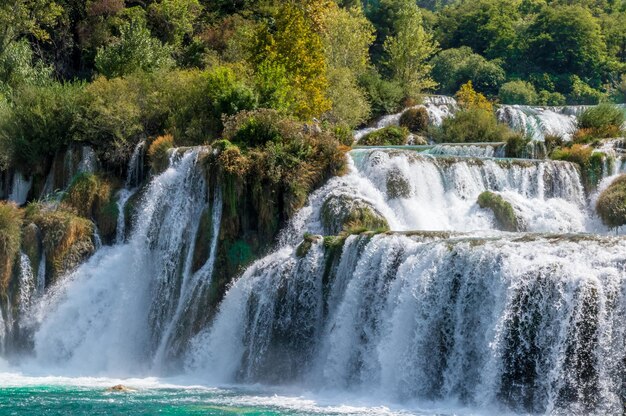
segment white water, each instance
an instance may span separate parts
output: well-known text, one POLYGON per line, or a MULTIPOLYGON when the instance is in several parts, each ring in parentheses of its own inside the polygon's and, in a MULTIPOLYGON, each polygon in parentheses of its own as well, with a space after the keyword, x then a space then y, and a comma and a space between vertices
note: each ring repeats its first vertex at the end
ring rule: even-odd
MULTIPOLYGON (((93 257, 64 279, 62 284, 49 290, 34 312, 34 365, 64 374, 107 374, 130 375, 141 374, 157 364, 152 361, 162 343, 174 344, 190 334, 178 331, 178 325, 198 312, 187 308, 190 298, 202 296, 210 281, 215 253, 215 242, 211 244, 210 262, 195 274, 191 274, 191 262, 199 218, 207 205, 207 191, 202 170, 195 165, 202 149, 173 154, 172 166, 152 181, 144 199, 135 230, 127 243, 100 249, 93 257)), ((211 209, 214 220, 221 215, 221 198, 216 191, 211 209)), ((176 352, 171 348, 163 356, 171 359, 176 352)), ((218 233, 214 232, 212 238, 216 239, 218 233)))
POLYGON ((13 176, 12 184, 10 193, 8 199, 14 202, 19 205, 22 205, 26 203, 30 190, 32 186, 32 177, 27 179, 19 172, 15 172, 13 176))
POLYGON ((612 414, 622 407, 626 304, 626 239, 602 236, 562 235, 573 232, 607 232, 593 216, 593 198, 585 195, 576 167, 566 162, 436 156, 398 149, 355 150, 351 152, 349 174, 332 179, 314 194, 283 233, 279 250, 253 264, 230 287, 214 320, 195 336, 194 324, 207 315, 205 300, 216 258, 222 209, 221 190, 210 190, 196 162, 201 149, 173 152, 170 169, 153 179, 144 196, 129 242, 103 248, 46 295, 33 311, 35 355, 29 364, 39 372, 70 375, 140 376, 181 371, 181 357, 188 376, 208 384, 239 383, 299 384, 317 391, 404 402, 454 403, 481 409, 502 407, 521 412, 579 414, 612 414), (323 234, 322 212, 326 201, 334 198, 358 199, 383 216, 394 231, 437 230, 433 233, 349 237, 334 257, 319 238, 302 258, 294 254, 304 232, 323 234), (556 235, 498 232, 492 212, 479 208, 475 200, 483 190, 495 191, 511 203, 526 231, 560 233, 556 235), (194 273, 191 264, 201 216, 208 211, 211 218, 211 239, 206 264, 194 273))

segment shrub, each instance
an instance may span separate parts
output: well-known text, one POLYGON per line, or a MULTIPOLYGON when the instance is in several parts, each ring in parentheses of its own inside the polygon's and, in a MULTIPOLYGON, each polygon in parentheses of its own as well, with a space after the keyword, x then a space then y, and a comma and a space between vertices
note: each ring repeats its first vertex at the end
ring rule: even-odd
POLYGON ((489 191, 485 191, 479 195, 477 202, 482 209, 489 209, 493 212, 499 229, 511 232, 523 231, 519 220, 512 205, 500 195, 489 191))
POLYGON ((511 81, 503 84, 499 91, 498 96, 500 100, 503 104, 509 104, 532 105, 537 103, 538 99, 537 93, 533 85, 527 82, 518 80, 519 81, 511 81))
POLYGON ((513 158, 523 158, 528 157, 528 147, 532 140, 522 134, 518 133, 514 133, 509 136, 507 140, 506 149, 506 157, 513 158))
POLYGON ((545 106, 561 106, 566 104, 566 98, 564 95, 557 92, 549 92, 545 90, 541 90, 538 97, 537 104, 545 106))
POLYGON ((455 97, 462 108, 469 109, 477 109, 484 110, 488 112, 493 112, 493 104, 482 94, 475 91, 473 87, 472 81, 468 81, 466 84, 462 85, 455 95, 455 97))
POLYGON ((626 224, 626 175, 621 175, 611 183, 611 185, 600 194, 596 204, 596 211, 604 224, 608 227, 611 228, 619 227, 626 224))
POLYGON ((69 207, 79 215, 85 218, 92 219, 98 226, 102 239, 106 242, 112 242, 116 232, 117 220, 119 213, 115 198, 112 184, 99 175, 88 173, 81 173, 74 178, 63 198, 63 203, 69 207))
POLYGON ((554 160, 559 160, 568 161, 579 165, 583 182, 585 189, 589 191, 595 187, 602 176, 603 164, 603 155, 599 153, 594 153, 592 147, 580 144, 575 144, 570 147, 555 149, 550 156, 554 160))
POLYGON ((498 122, 493 112, 475 108, 475 109, 462 110, 458 112, 454 118, 445 118, 440 128, 432 131, 433 138, 439 142, 506 142, 514 134, 507 125, 498 122))
POLYGON ((378 72, 371 70, 360 77, 359 82, 365 91, 372 108, 372 116, 379 116, 396 112, 400 108, 400 104, 404 96, 404 91, 401 85, 394 81, 389 81, 382 78, 378 72))
POLYGON ((166 134, 155 139, 150 146, 147 153, 150 161, 153 174, 159 174, 168 168, 169 164, 169 151, 174 145, 174 141, 172 135, 166 134))
POLYGON ((568 101, 573 104, 588 105, 592 105, 597 104, 606 98, 604 94, 590 86, 583 81, 578 76, 574 75, 571 78, 571 90, 568 96, 568 101))
POLYGON ((407 144, 410 133, 406 127, 390 126, 372 132, 366 135, 359 140, 358 144, 365 146, 394 146, 407 144))
POLYGON ((44 87, 25 86, 16 91, 12 96, 13 102, 0 119, 0 135, 10 148, 11 157, 19 170, 27 174, 34 172, 42 173, 42 168, 46 166, 45 159, 67 144, 75 133, 75 124, 81 109, 82 84, 64 84, 54 83, 44 87))
POLYGON ((4 292, 7 288, 11 277, 14 263, 17 255, 19 251, 21 238, 22 213, 15 204, 8 202, 0 202, 0 293, 4 292))
POLYGON ((52 210, 38 205, 33 205, 28 208, 27 220, 32 221, 41 231, 43 246, 46 256, 46 282, 52 284, 61 276, 75 268, 94 252, 95 248, 92 239, 94 232, 92 221, 80 217, 72 212, 65 209, 52 210))
POLYGON ((621 130, 626 118, 623 110, 616 106, 611 104, 601 104, 586 110, 580 115, 577 126, 581 129, 588 129, 590 134, 598 138, 603 138, 618 137, 622 132, 621 130))
POLYGON ((414 133, 419 133, 424 132, 428 130, 429 120, 429 116, 427 110, 423 107, 419 107, 415 108, 411 108, 405 111, 401 116, 399 122, 400 126, 405 127, 410 131, 414 133))
POLYGON ((473 53, 471 48, 466 47, 443 50, 436 56, 432 59, 433 71, 433 77, 439 84, 439 88, 442 93, 451 94, 458 90, 465 83, 471 80, 478 91, 488 94, 496 94, 500 86, 505 81, 505 72, 497 61, 489 61, 480 55, 473 53))

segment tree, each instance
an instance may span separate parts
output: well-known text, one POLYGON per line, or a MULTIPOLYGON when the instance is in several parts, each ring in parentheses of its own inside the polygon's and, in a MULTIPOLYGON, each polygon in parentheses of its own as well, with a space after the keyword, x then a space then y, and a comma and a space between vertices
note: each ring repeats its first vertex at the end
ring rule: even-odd
POLYGON ((449 94, 453 93, 459 89, 464 83, 471 80, 478 91, 488 94, 496 94, 500 86, 505 80, 505 72, 500 65, 498 61, 489 61, 480 55, 473 53, 469 47, 460 47, 462 48, 449 49, 442 51, 430 61, 433 67, 432 72, 433 79, 439 84, 439 90, 444 93, 449 94))
POLYGON ((366 72, 370 64, 369 49, 375 38, 373 25, 367 20, 360 6, 355 6, 349 9, 343 9, 336 6, 328 8, 324 14, 322 33, 322 39, 328 65, 335 68, 349 68, 357 77, 366 72))
POLYGON ((589 81, 596 86, 601 85, 601 76, 600 71, 607 59, 606 45, 602 37, 600 26, 598 22, 587 9, 580 6, 558 6, 547 8, 539 15, 534 23, 528 28, 528 45, 527 56, 534 64, 546 72, 556 74, 575 74, 589 81))
POLYGON ((388 55, 386 63, 395 80, 401 82, 408 96, 415 96, 425 90, 434 88, 436 84, 430 74, 432 68, 428 61, 437 51, 438 47, 431 34, 426 33, 422 25, 422 18, 418 7, 412 3, 407 3, 400 10, 394 26, 395 34, 385 39, 384 48, 388 55))
POLYGON ((64 10, 53 0, 3 0, 0 4, 0 55, 3 55, 6 49, 14 42, 24 36, 31 36, 35 39, 42 41, 46 41, 50 39, 49 28, 55 24, 64 10))
POLYGON ((193 34, 194 26, 203 8, 197 0, 161 0, 151 4, 148 8, 148 16, 150 25, 153 31, 162 42, 177 46, 181 44, 184 37, 193 34))
POLYGON ((519 12, 520 0, 476 0, 458 2, 451 6, 446 7, 440 14, 439 35, 443 46, 447 48, 457 48, 463 46, 469 46, 473 51, 490 59, 499 58, 507 58, 517 41, 516 27, 520 16, 519 12))
POLYGON ((477 92, 473 89, 472 81, 468 81, 467 83, 463 85, 455 95, 455 97, 462 108, 467 109, 476 109, 491 112, 493 111, 493 105, 484 95, 477 92))
POLYGON ((120 35, 116 42, 108 46, 99 48, 95 60, 95 68, 102 74, 109 78, 126 75, 141 70, 149 72, 171 66, 173 62, 170 49, 162 44, 159 40, 152 37, 146 26, 145 20, 139 17, 133 16, 130 20, 122 24, 119 29, 120 35))
POLYGON ((524 81, 516 80, 518 81, 511 81, 504 84, 500 89, 498 96, 500 100, 503 104, 511 104, 532 105, 537 104, 538 98, 537 92, 532 84, 524 81))
POLYGON ((314 31, 310 20, 306 19, 304 11, 292 3, 283 3, 273 11, 270 22, 259 31, 254 51, 253 62, 256 66, 267 65, 271 67, 283 67, 286 75, 293 86, 292 111, 300 117, 307 118, 320 115, 330 109, 331 102, 326 95, 328 84, 326 73, 327 64, 324 55, 324 48, 319 34, 314 31))

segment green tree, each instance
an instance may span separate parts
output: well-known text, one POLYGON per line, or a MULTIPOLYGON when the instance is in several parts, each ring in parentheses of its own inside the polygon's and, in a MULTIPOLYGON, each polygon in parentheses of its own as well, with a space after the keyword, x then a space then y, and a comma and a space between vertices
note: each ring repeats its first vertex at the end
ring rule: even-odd
POLYGON ((314 31, 311 20, 307 20, 304 11, 296 5, 289 3, 284 3, 273 10, 271 22, 260 30, 252 61, 258 66, 267 65, 285 68, 285 74, 293 86, 292 111, 302 118, 307 118, 321 114, 330 109, 331 102, 326 95, 328 84, 326 73, 327 66, 324 54, 323 44, 319 34, 314 31))
POLYGON ((478 91, 488 94, 496 94, 500 86, 505 80, 506 73, 497 61, 489 61, 480 55, 473 53, 469 47, 460 47, 462 48, 448 49, 442 51, 432 59, 431 63, 433 67, 432 74, 434 79, 439 85, 439 90, 443 93, 449 94, 456 92, 466 81, 471 81, 478 91))
POLYGON ((148 18, 152 31, 162 42, 177 46, 181 44, 185 36, 189 36, 193 33, 195 24, 203 8, 197 0, 161 0, 151 4, 148 8, 148 18))
POLYGON ((14 42, 24 36, 31 36, 35 39, 42 41, 46 41, 50 39, 50 29, 61 15, 64 10, 53 0, 3 0, 0 4, 0 55, 3 55, 5 50, 14 42))
POLYGON ((328 8, 324 14, 322 38, 328 65, 335 68, 348 68, 357 76, 363 74, 370 65, 369 49, 375 38, 373 25, 367 20, 360 6, 355 6, 349 9, 343 9, 335 6, 328 8))
POLYGON ((499 58, 508 58, 517 41, 517 33, 516 28, 520 17, 519 10, 520 0, 466 0, 455 3, 443 9, 440 15, 438 34, 442 44, 446 48, 457 48, 463 46, 469 46, 473 51, 490 59, 499 58))
POLYGON ((170 47, 165 46, 157 39, 152 37, 143 18, 132 15, 129 21, 123 23, 119 29, 120 35, 116 42, 108 46, 99 48, 95 60, 95 67, 99 73, 109 78, 126 75, 141 70, 149 72, 173 66, 170 47))
POLYGON ((412 3, 406 5, 400 9, 394 25, 395 33, 385 39, 384 48, 388 55, 386 63, 395 80, 399 81, 405 89, 406 95, 414 97, 423 91, 434 88, 436 83, 431 76, 432 67, 429 62, 430 58, 437 52, 438 46, 432 35, 427 33, 423 28, 421 15, 418 7, 412 3))
POLYGON ((500 89, 498 96, 500 100, 503 104, 513 104, 530 105, 537 104, 538 98, 537 92, 533 85, 524 81, 517 80, 504 83, 500 89))
POLYGON ((601 82, 601 69, 607 60, 606 44, 603 40, 599 23, 588 10, 580 6, 557 6, 547 8, 538 16, 536 20, 528 29, 528 45, 527 56, 537 67, 546 72, 556 74, 575 74, 592 82, 593 85, 599 86, 601 82))

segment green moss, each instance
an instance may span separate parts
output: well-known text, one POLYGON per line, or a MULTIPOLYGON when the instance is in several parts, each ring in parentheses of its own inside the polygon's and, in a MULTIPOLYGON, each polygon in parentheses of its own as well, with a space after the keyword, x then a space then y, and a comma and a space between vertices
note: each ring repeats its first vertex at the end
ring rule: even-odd
POLYGON ((596 204, 596 211, 604 224, 608 227, 612 228, 619 227, 626 224, 626 175, 622 175, 614 180, 609 187, 602 192, 599 197, 596 204))
POLYGON ((570 147, 557 148, 550 156, 553 160, 563 160, 575 163, 579 166, 584 186, 587 192, 593 191, 602 178, 604 159, 606 156, 601 153, 594 153, 591 146, 575 144, 570 147))
POLYGON ((71 184, 63 198, 63 203, 84 218, 92 219, 97 225, 102 239, 107 243, 111 243, 115 237, 119 211, 112 182, 99 175, 91 173, 80 173, 74 177, 71 184))
POLYGON ((12 275, 13 266, 20 247, 21 233, 21 229, 23 214, 14 203, 0 202, 0 292, 6 291, 12 275))
POLYGON ((489 191, 485 191, 479 195, 477 202, 481 208, 491 209, 495 216, 499 228, 504 231, 509 231, 513 232, 518 231, 522 231, 522 228, 516 215, 512 205, 501 196, 489 191))
POLYGON ((396 168, 389 170, 387 175, 386 188, 388 197, 392 199, 395 198, 408 198, 411 194, 412 188, 410 182, 404 176, 400 170, 396 168))
POLYGON ((360 139, 358 144, 364 146, 380 146, 403 145, 407 144, 410 133, 406 127, 390 126, 370 133, 360 139))
POLYGON ((416 108, 411 108, 402 113, 399 122, 400 126, 407 128, 411 132, 416 133, 420 133, 428 131, 429 121, 429 116, 427 110, 423 107, 418 107, 416 108))
POLYGON ((321 210, 321 219, 325 235, 336 235, 342 232, 353 234, 369 231, 383 232, 389 230, 389 226, 385 218, 370 205, 364 201, 359 199, 355 199, 345 195, 328 198, 324 203, 321 210))
POLYGON ((95 251, 92 239, 94 232, 93 223, 88 220, 68 211, 60 210, 49 211, 41 208, 28 219, 33 221, 41 231, 43 246, 46 256, 47 282, 54 283, 59 277, 75 268, 95 251))
POLYGON ((295 252, 297 257, 301 258, 306 256, 315 242, 319 241, 322 237, 306 233, 305 234, 302 243, 299 244, 295 252))

